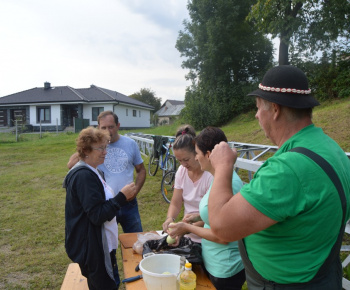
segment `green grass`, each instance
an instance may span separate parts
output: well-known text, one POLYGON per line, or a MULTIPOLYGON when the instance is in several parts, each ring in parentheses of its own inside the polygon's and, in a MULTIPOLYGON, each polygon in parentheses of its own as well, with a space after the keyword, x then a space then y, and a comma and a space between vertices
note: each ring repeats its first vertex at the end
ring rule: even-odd
MULTIPOLYGON (((69 157, 74 151, 77 134, 53 134, 46 133, 41 140, 37 134, 23 135, 21 142, 15 142, 10 135, 0 134, 0 158, 1 162, 0 173, 0 259, 2 263, 0 274, 0 289, 59 289, 70 261, 65 252, 64 245, 64 217, 65 191, 62 187, 62 182, 67 172, 66 165, 69 157)), ((148 177, 138 198, 144 231, 160 230, 166 215, 168 205, 163 199, 160 192, 161 171, 154 177, 148 177)), ((119 269, 122 269, 121 256, 118 250, 119 269)), ((144 163, 148 164, 147 157, 144 163)))
MULTIPOLYGON (((62 181, 67 172, 66 165, 69 157, 74 151, 77 134, 55 133, 44 133, 41 140, 38 134, 21 134, 17 143, 14 134, 0 133, 0 259, 1 263, 0 280, 0 289, 60 289, 65 274, 70 261, 65 252, 64 245, 64 217, 65 191, 62 187, 62 181)), ((315 110, 314 119, 315 124, 324 128, 326 132, 334 138, 346 152, 350 152, 350 119, 349 115, 350 99, 330 103, 315 110)), ((145 231, 161 229, 162 223, 165 219, 168 206, 163 199, 160 192, 160 182, 161 172, 154 177, 147 176, 145 184, 138 198, 143 227, 145 231)), ((230 141, 261 144, 270 144, 257 124, 253 112, 238 116, 222 128, 230 141)), ((142 132, 157 135, 173 135, 180 122, 174 125, 145 130, 142 132)), ((118 258, 119 268, 122 269, 120 251, 118 251, 118 258)), ((148 161, 144 159, 146 166, 148 161)))

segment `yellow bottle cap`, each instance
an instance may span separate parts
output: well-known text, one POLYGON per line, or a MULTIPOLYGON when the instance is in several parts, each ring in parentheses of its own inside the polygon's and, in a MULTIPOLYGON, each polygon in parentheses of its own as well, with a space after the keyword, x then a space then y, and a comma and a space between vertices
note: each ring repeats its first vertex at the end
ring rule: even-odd
POLYGON ((190 263, 186 263, 185 266, 185 268, 190 268, 191 269, 192 268, 192 264, 190 263))

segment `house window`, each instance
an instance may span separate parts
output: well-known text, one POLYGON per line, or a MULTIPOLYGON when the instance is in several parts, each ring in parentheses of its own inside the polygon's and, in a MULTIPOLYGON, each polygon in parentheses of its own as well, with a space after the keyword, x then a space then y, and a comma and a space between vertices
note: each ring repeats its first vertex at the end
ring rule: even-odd
POLYGON ((128 116, 128 109, 126 109, 126 116, 128 116))
POLYGON ((141 111, 139 109, 139 117, 141 117, 141 111))
POLYGON ((133 117, 136 117, 137 115, 137 111, 135 110, 133 110, 133 117))
POLYGON ((40 120, 43 123, 51 123, 51 109, 48 105, 48 107, 37 107, 37 123, 40 123, 40 120))
POLYGON ((93 107, 92 110, 92 121, 97 121, 98 115, 102 112, 104 111, 104 107, 93 107))

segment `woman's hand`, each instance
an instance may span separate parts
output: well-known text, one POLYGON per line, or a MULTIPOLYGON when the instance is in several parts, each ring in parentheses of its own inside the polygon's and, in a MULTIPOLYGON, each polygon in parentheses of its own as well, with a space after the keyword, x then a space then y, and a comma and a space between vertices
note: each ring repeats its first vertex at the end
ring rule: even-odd
POLYGON ((173 222, 173 219, 171 217, 167 217, 167 218, 163 224, 162 226, 163 228, 163 232, 167 232, 168 230, 168 228, 169 224, 173 222))
POLYGON ((168 230, 169 235, 173 238, 179 237, 189 233, 189 231, 188 224, 183 222, 177 222, 179 223, 174 223, 169 225, 168 230))
POLYGON ((188 213, 190 214, 186 214, 183 218, 183 222, 192 224, 193 223, 200 221, 202 221, 202 220, 199 213, 188 213))
POLYGON ((186 223, 180 222, 178 223, 170 223, 168 226, 167 232, 171 238, 175 239, 176 241, 173 243, 168 245, 171 247, 177 247, 180 243, 180 241, 183 235, 187 233, 186 223))
POLYGON ((131 183, 126 185, 121 189, 121 191, 125 196, 127 200, 129 200, 133 199, 133 198, 136 193, 136 187, 134 182, 131 183))

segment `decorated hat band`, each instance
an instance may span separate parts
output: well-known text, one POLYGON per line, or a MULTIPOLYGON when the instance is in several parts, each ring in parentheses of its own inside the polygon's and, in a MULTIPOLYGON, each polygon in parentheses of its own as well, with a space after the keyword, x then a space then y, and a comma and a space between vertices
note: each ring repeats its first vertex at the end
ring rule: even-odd
POLYGON ((276 92, 285 93, 306 94, 305 95, 311 94, 311 89, 305 90, 296 89, 288 88, 278 88, 265 86, 260 83, 258 88, 264 91, 276 92))

